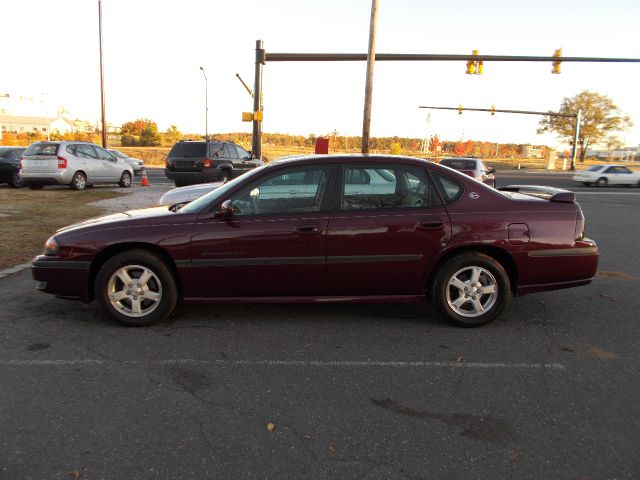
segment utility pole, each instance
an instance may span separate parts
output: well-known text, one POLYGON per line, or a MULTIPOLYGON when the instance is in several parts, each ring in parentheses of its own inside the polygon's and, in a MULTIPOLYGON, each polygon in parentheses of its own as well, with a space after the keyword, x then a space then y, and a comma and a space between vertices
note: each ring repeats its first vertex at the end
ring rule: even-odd
POLYGON ((102 22, 102 15, 101 0, 98 0, 99 28, 99 45, 100 67, 100 77, 101 99, 101 112, 102 134, 102 147, 106 149, 107 147, 107 129, 105 117, 105 98, 104 94, 103 51, 102 22))
POLYGON ((582 114, 582 110, 580 108, 575 116, 575 123, 573 145, 570 168, 572 171, 575 170, 575 162, 577 154, 577 150, 579 134, 581 119, 582 114))
POLYGON ((361 150, 362 153, 369 153, 369 147, 370 129, 372 108, 371 104, 372 100, 373 78, 375 59, 375 48, 377 24, 378 0, 372 0, 369 42, 367 60, 367 66, 363 123, 362 143, 361 150))
POLYGON ((205 140, 207 141, 209 140, 208 133, 208 81, 204 67, 200 66, 200 69, 203 73, 205 80, 205 140))
POLYGON ((265 62, 265 53, 262 40, 256 40, 256 52, 255 69, 253 103, 253 123, 252 146, 252 153, 254 157, 259 159, 262 157, 261 150, 262 120, 262 68, 265 62))

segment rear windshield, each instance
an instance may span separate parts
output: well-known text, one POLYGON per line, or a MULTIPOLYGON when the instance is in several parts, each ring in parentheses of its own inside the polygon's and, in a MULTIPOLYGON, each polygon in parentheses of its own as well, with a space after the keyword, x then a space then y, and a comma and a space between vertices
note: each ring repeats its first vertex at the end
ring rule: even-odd
POLYGON ((440 162, 440 163, 445 166, 458 170, 474 170, 476 166, 475 161, 471 160, 446 159, 445 159, 440 162))
POLYGON ((596 172, 601 170, 605 167, 603 166, 594 166, 590 167, 586 170, 589 171, 596 172))
POLYGON ((170 157, 206 157, 206 142, 182 142, 174 145, 171 150, 169 154, 170 157))
POLYGON ((28 147, 24 154, 25 156, 36 155, 57 155, 59 144, 55 143, 43 143, 39 142, 33 144, 28 147))

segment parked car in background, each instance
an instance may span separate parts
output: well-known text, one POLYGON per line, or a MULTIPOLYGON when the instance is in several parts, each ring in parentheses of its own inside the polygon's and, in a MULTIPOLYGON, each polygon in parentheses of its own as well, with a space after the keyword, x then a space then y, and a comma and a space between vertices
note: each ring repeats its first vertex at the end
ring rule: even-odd
POLYGON ((380 155, 319 155, 278 161, 252 170, 184 206, 154 207, 94 219, 58 230, 46 243, 43 254, 34 259, 32 270, 37 289, 61 297, 97 302, 108 316, 128 326, 148 325, 169 317, 180 298, 183 303, 420 302, 430 299, 444 318, 464 327, 480 326, 498 317, 513 295, 572 287, 591 283, 597 269, 598 251, 595 242, 584 237, 585 218, 573 192, 549 187, 507 187, 501 192, 456 171, 422 159, 380 155), (387 182, 385 187, 361 190, 363 173, 376 172, 387 182))
POLYGON ((32 189, 40 189, 47 185, 67 185, 76 190, 81 190, 91 185, 115 183, 123 187, 130 187, 133 176, 133 171, 130 165, 123 159, 119 159, 105 149, 91 143, 72 141, 36 142, 29 146, 22 156, 20 176, 25 185, 32 189))
POLYGON ((188 203, 224 185, 224 182, 214 182, 210 183, 205 183, 173 188, 162 195, 156 204, 160 205, 171 205, 188 203))
POLYGON ((240 146, 233 143, 214 140, 212 141, 180 141, 173 146, 166 159, 165 175, 175 183, 176 187, 201 183, 220 181, 225 182, 263 164, 261 160, 256 158, 240 146))
POLYGON ((24 147, 0 147, 0 183, 6 183, 15 188, 19 188, 24 186, 19 174, 20 170, 20 160, 22 153, 27 149, 24 147))
POLYGON ((440 162, 440 164, 459 171, 492 187, 496 187, 496 183, 494 174, 496 170, 485 165, 482 160, 474 158, 455 158, 443 158, 440 162))
POLYGON ((118 158, 125 160, 132 168, 134 174, 141 172, 144 165, 144 161, 136 158, 131 157, 117 150, 113 149, 108 149, 108 151, 118 158))
POLYGON ((636 172, 623 165, 599 165, 592 166, 585 170, 581 170, 575 173, 571 180, 579 182, 586 186, 593 185, 600 187, 605 187, 609 185, 619 185, 636 186, 640 187, 640 172, 636 172))

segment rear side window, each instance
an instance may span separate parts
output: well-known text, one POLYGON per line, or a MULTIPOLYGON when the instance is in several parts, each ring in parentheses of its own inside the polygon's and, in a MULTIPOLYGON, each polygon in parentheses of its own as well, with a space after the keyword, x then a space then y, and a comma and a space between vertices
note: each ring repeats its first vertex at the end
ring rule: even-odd
POLYGON ((209 146, 209 155, 213 158, 224 158, 227 154, 224 148, 224 144, 218 143, 211 143, 209 146))
POLYGON ((587 169, 587 171, 597 172, 603 169, 605 167, 603 166, 592 166, 587 169))
POLYGON ((36 155, 53 155, 51 156, 57 155, 59 144, 51 143, 34 143, 28 147, 24 154, 25 156, 36 155))
POLYGON ((206 142, 181 142, 174 145, 171 150, 169 154, 170 157, 183 157, 187 158, 192 157, 206 157, 206 142))
POLYGON ((81 158, 97 159, 98 158, 95 150, 92 145, 84 144, 79 144, 75 147, 77 147, 77 156, 81 158))
POLYGON ((448 177, 434 172, 433 176, 443 194, 446 203, 451 203, 459 198, 463 191, 463 187, 459 184, 448 177))
POLYGON ((67 145, 66 150, 69 153, 75 156, 77 156, 77 145, 73 144, 69 144, 71 145, 67 145))

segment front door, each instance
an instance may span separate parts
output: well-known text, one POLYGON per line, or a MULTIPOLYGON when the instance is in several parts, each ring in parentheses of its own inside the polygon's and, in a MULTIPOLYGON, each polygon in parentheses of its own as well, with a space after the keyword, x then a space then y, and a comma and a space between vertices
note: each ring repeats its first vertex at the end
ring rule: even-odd
POLYGON ((232 202, 234 213, 229 219, 216 218, 211 213, 202 215, 194 228, 191 250, 192 279, 198 296, 203 298, 224 297, 284 297, 318 295, 326 291, 326 266, 325 261, 326 237, 335 167, 310 165, 305 167, 283 168, 268 171, 249 185, 224 199, 232 202))
POLYGON ((436 193, 425 169, 412 165, 375 163, 371 165, 345 165, 341 168, 339 193, 336 197, 327 235, 327 265, 329 281, 329 294, 339 296, 414 295, 424 293, 421 289, 424 282, 424 276, 430 262, 437 253, 449 240, 451 232, 449 218, 436 193), (361 185, 363 171, 373 184, 361 185), (358 186, 348 184, 351 179, 358 179, 358 186))

